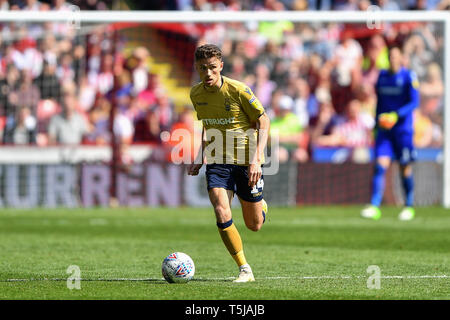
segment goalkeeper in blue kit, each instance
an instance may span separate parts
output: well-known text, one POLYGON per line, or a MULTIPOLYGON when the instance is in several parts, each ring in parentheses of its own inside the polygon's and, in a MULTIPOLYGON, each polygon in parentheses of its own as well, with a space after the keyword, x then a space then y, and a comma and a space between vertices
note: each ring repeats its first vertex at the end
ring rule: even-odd
POLYGON ((405 195, 405 206, 399 215, 399 219, 405 221, 413 219, 415 215, 414 206, 414 184, 412 163, 415 159, 416 153, 413 143, 414 126, 413 128, 413 111, 419 104, 418 80, 414 72, 403 67, 403 55, 399 48, 395 47, 389 50, 390 70, 381 70, 375 87, 377 98, 375 137, 375 165, 372 183, 372 189, 371 204, 361 211, 362 217, 377 220, 381 217, 380 205, 383 197, 385 186, 385 173, 393 160, 398 160, 400 167, 402 183, 405 195))

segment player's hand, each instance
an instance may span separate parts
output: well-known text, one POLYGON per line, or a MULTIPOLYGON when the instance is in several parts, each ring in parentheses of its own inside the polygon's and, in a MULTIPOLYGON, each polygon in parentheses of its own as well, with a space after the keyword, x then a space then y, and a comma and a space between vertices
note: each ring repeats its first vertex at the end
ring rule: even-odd
POLYGON ((262 169, 260 164, 250 164, 248 167, 248 176, 249 178, 248 185, 253 188, 261 177, 262 175, 262 169))
POLYGON ((398 120, 398 116, 396 112, 390 112, 388 113, 383 113, 379 115, 378 121, 379 127, 386 130, 390 130, 397 122, 398 120))
POLYGON ((199 171, 202 166, 202 164, 191 164, 188 166, 187 173, 189 175, 195 176, 199 174, 199 171))

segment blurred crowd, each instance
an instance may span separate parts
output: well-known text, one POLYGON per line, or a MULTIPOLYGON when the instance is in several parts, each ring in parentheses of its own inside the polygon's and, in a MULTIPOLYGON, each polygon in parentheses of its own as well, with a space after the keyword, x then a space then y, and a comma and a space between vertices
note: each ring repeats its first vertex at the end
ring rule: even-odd
POLYGON ((224 52, 225 58, 224 74, 236 79, 240 79, 249 85, 265 107, 272 121, 271 130, 279 132, 281 160, 293 159, 302 162, 310 160, 313 147, 332 147, 341 146, 354 148, 371 146, 373 142, 373 128, 375 124, 376 94, 374 87, 380 70, 389 68, 388 47, 399 46, 404 53, 404 65, 417 73, 420 83, 420 105, 415 112, 415 146, 420 147, 442 147, 442 115, 444 88, 442 70, 443 34, 442 25, 430 23, 410 23, 384 24, 382 32, 369 30, 363 26, 330 23, 316 24, 293 24, 289 22, 222 25, 217 23, 199 42, 219 42, 224 52))
MULTIPOLYGON (((161 143, 160 133, 171 128, 178 118, 184 119, 181 114, 175 114, 172 101, 160 84, 158 75, 150 73, 148 62, 150 51, 143 47, 136 47, 131 53, 124 55, 124 41, 121 36, 116 37, 109 26, 85 27, 80 33, 71 23, 55 22, 38 24, 28 23, 0 23, 0 136, 3 144, 34 144, 41 146, 60 144, 64 145, 89 144, 101 145, 110 144, 113 135, 125 146, 135 142, 161 143)), ((86 0, 67 2, 63 0, 54 0, 50 2, 43 2, 35 0, 13 1, 1 1, 3 10, 49 10, 70 11, 72 3, 84 10, 108 9, 108 1, 86 0)))
POLYGON ((148 5, 148 8, 154 10, 214 10, 218 11, 227 10, 318 10, 366 10, 367 6, 372 5, 377 5, 383 10, 450 10, 450 1, 446 0, 368 0, 361 1, 359 0, 244 0, 157 0, 148 5))
MULTIPOLYGON (((198 43, 216 43, 222 48, 224 56, 224 75, 244 82, 250 86, 265 108, 271 119, 273 132, 278 132, 281 145, 280 154, 281 160, 293 159, 302 162, 310 160, 312 147, 321 146, 367 147, 372 145, 376 98, 374 86, 379 70, 389 68, 388 48, 395 45, 401 47, 405 56, 405 65, 415 71, 419 77, 421 102, 415 113, 415 144, 419 147, 442 147, 442 114, 444 89, 442 70, 443 34, 442 25, 435 23, 407 23, 385 24, 381 32, 354 25, 331 23, 299 24, 281 22, 216 24, 209 25, 198 43)), ((171 148, 171 143, 160 134, 182 128, 193 133, 195 116, 188 100, 184 108, 176 108, 159 75, 150 69, 149 60, 151 53, 147 47, 136 47, 130 52, 124 50, 127 39, 121 36, 114 38, 114 33, 106 26, 94 27, 80 34, 68 24, 55 22, 42 24, 6 23, 0 25, 0 131, 2 144, 35 144, 41 146, 56 144, 110 144, 113 134, 124 148, 133 143, 150 143, 171 148)), ((300 1, 219 1, 181 0, 176 3, 179 9, 215 9, 219 8, 252 9, 296 9, 300 1)), ((5 10, 69 10, 72 3, 84 9, 106 9, 110 4, 106 1, 90 0, 41 2, 36 0, 16 1, 0 1, 0 7, 5 10)), ((330 1, 333 9, 361 9, 370 4, 368 0, 350 1, 330 1)), ((411 2, 383 0, 377 3, 402 9, 411 2)), ((306 8, 322 5, 327 1, 306 1, 306 8)))

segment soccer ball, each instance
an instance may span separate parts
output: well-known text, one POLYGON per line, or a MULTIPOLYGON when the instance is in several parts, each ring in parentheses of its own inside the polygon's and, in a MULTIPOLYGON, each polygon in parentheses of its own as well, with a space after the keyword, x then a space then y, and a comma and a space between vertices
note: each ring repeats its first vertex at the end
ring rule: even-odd
POLYGON ((195 268, 193 260, 186 254, 181 252, 174 252, 166 257, 163 261, 162 266, 162 274, 166 281, 170 283, 185 283, 189 281, 193 278, 195 272, 195 268))

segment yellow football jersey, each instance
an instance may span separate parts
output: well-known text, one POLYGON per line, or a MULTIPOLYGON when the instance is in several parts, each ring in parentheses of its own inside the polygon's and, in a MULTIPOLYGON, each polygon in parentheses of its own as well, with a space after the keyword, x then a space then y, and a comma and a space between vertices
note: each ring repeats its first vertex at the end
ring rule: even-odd
POLYGON ((258 118, 264 113, 264 109, 260 102, 252 92, 250 88, 241 82, 222 76, 222 87, 207 88, 201 82, 191 88, 190 97, 197 114, 197 118, 202 121, 203 126, 206 130, 206 134, 207 140, 205 149, 205 153, 208 164, 215 163, 224 163, 231 164, 248 165, 250 161, 249 156, 250 150, 252 153, 256 150, 257 134, 257 130, 255 124, 258 118))

